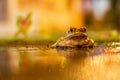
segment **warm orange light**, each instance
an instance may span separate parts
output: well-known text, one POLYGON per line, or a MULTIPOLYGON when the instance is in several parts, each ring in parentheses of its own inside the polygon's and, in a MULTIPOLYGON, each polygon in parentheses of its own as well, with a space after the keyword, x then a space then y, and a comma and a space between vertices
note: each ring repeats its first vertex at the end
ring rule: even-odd
POLYGON ((75 0, 71 2, 67 0, 30 0, 32 1, 26 0, 19 0, 18 2, 20 11, 21 9, 23 10, 27 10, 27 8, 31 8, 37 10, 36 14, 37 14, 36 18, 37 30, 38 30, 42 33, 50 32, 59 31, 66 31, 70 26, 79 27, 83 25, 83 20, 81 8, 81 1, 79 0, 75 0))

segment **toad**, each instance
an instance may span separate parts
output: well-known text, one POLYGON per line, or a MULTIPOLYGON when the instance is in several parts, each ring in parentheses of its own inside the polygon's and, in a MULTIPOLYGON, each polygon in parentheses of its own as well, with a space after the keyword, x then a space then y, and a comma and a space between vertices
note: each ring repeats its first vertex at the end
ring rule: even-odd
POLYGON ((73 27, 71 27, 67 33, 66 36, 59 39, 57 39, 59 40, 50 47, 55 48, 88 48, 86 47, 93 48, 94 46, 94 41, 93 40, 88 38, 86 31, 86 27, 77 28, 73 27))

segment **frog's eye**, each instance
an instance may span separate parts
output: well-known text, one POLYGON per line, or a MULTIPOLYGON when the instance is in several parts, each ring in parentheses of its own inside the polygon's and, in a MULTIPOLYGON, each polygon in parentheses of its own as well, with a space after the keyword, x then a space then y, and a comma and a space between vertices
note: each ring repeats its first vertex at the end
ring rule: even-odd
POLYGON ((76 28, 72 27, 71 27, 69 31, 70 32, 76 32, 78 30, 76 28))
POLYGON ((83 28, 83 32, 86 32, 86 28, 83 28))
POLYGON ((73 32, 73 30, 74 29, 70 28, 70 32, 73 32))
POLYGON ((70 32, 75 32, 76 30, 76 28, 72 27, 70 28, 70 32))
POLYGON ((86 28, 84 27, 82 28, 80 28, 79 31, 82 32, 86 32, 86 28))

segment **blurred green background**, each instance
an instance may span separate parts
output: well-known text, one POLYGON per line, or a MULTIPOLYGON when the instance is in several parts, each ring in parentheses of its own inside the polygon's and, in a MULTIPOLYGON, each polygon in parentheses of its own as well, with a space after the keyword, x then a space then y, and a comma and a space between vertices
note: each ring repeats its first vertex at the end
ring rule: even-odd
POLYGON ((79 27, 86 26, 87 28, 87 32, 89 37, 93 39, 95 41, 119 41, 120 39, 119 30, 120 32, 120 0, 55 0, 57 1, 53 0, 0 0, 0 42, 6 42, 19 40, 17 41, 31 41, 50 40, 55 41, 60 37, 64 36, 70 27, 71 26, 75 27, 79 27), (30 12, 30 16, 29 14, 30 12))

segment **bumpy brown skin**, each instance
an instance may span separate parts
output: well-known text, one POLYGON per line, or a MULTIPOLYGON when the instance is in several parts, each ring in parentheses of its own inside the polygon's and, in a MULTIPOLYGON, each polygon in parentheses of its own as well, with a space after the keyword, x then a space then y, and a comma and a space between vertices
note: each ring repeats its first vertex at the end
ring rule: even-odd
POLYGON ((86 28, 85 27, 79 28, 77 28, 71 27, 66 36, 62 38, 59 39, 56 43, 51 46, 53 48, 62 48, 60 47, 65 48, 84 48, 82 47, 86 48, 89 47, 94 47, 94 41, 88 38, 86 37, 88 37, 86 33, 86 28))

